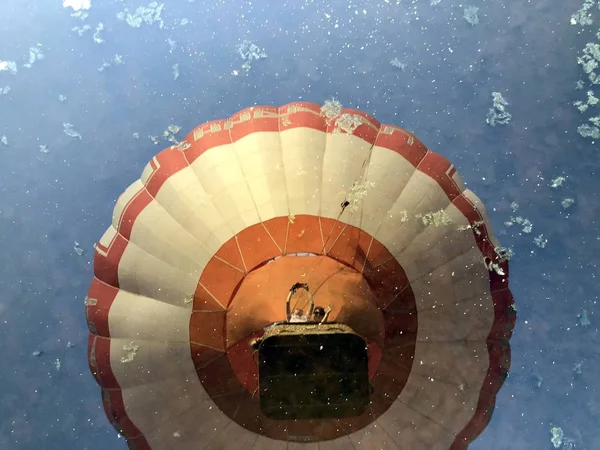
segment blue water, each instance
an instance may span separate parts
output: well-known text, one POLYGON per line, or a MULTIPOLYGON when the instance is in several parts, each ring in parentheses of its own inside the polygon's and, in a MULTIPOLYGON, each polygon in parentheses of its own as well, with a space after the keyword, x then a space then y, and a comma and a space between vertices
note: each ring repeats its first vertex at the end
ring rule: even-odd
MULTIPOLYGON (((82 305, 92 273, 92 247, 109 224, 115 199, 140 174, 147 161, 168 143, 155 146, 147 136, 160 136, 169 124, 178 124, 185 133, 197 125, 255 104, 279 105, 300 99, 320 103, 335 96, 346 107, 362 109, 384 123, 395 123, 413 132, 430 148, 454 162, 467 184, 485 202, 501 244, 514 250, 510 281, 519 316, 512 339, 512 370, 497 398, 495 413, 487 429, 470 447, 474 449, 552 449, 550 429, 556 425, 582 449, 600 449, 600 415, 598 309, 600 186, 598 142, 578 136, 577 127, 600 110, 597 105, 582 115, 571 103, 587 97, 574 86, 585 75, 575 59, 597 28, 569 25, 569 18, 583 2, 472 0, 479 9, 479 24, 470 26, 458 1, 444 0, 433 7, 428 0, 317 1, 262 2, 165 0, 162 29, 157 22, 133 28, 116 17, 118 12, 148 5, 143 1, 93 1, 86 20, 75 17, 59 0, 31 2, 4 0, 0 3, 0 61, 17 61, 18 72, 0 71, 0 88, 10 85, 11 91, 0 97, 0 137, 6 134, 8 146, 0 146, 0 449, 126 449, 104 415, 99 389, 88 368, 85 352, 88 332, 82 305), (485 121, 494 90, 503 93, 513 120, 491 128, 485 121), (246 71, 235 47, 246 39, 267 52, 246 71), (517 214, 532 221, 531 234, 504 223, 517 214), (30 48, 38 45, 45 58, 26 68, 30 48), (82 139, 63 134, 63 123, 71 123, 82 139), (97 70, 118 53, 125 63, 97 70), (565 174, 565 185, 552 189, 551 180, 565 174), (87 24, 93 29, 80 36, 71 28, 87 24), (578 317, 585 308, 591 325, 582 326, 578 317), (100 22, 102 43, 93 42, 93 33, 100 22), (544 249, 533 242, 540 233, 548 242, 544 249), (406 65, 404 70, 389 64, 395 56, 406 65), (576 201, 566 210, 560 204, 565 197, 576 201), (172 65, 179 64, 180 77, 174 81, 172 65), (510 209, 512 201, 520 205, 516 214, 510 209), (581 362, 581 374, 572 370, 581 362)), ((591 9, 597 27, 600 10, 591 9)))

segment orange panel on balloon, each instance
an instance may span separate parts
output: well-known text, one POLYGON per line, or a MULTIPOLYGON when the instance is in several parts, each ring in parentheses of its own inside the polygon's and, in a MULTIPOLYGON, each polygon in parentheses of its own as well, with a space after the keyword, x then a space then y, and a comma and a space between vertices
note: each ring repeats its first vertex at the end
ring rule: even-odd
POLYGON ((202 368, 204 367, 217 358, 223 355, 223 351, 208 347, 192 342, 190 344, 192 360, 196 368, 202 368))
POLYGON ((402 313, 411 312, 416 312, 413 310, 414 306, 414 295, 408 283, 405 286, 390 302, 385 305, 385 311, 404 312, 402 313))
POLYGON ((191 313, 190 322, 190 342, 213 348, 219 350, 225 350, 225 344, 224 332, 225 324, 225 311, 195 311, 191 313))
POLYGON ((410 368, 406 368, 399 364, 394 364, 391 360, 391 358, 386 356, 380 362, 376 375, 372 378, 371 383, 374 390, 375 398, 380 400, 385 405, 379 405, 389 407, 403 389, 411 372, 410 368))
POLYGON ((279 250, 283 253, 284 252, 287 239, 287 235, 288 225, 290 221, 290 218, 286 216, 287 217, 279 217, 268 220, 262 223, 268 233, 276 244, 279 250))
POLYGON ((248 392, 254 392, 258 387, 258 354, 250 347, 250 340, 261 336, 263 334, 258 332, 246 339, 240 341, 236 344, 228 347, 227 354, 229 362, 233 371, 240 382, 248 392))
POLYGON ((244 264, 243 260, 238 243, 235 236, 234 236, 222 245, 219 249, 215 256, 226 262, 231 265, 238 269, 242 272, 248 272, 244 264))
POLYGON ((239 233, 236 237, 245 265, 247 271, 251 271, 264 262, 277 256, 281 256, 282 252, 277 246, 263 225, 260 223, 249 227, 239 233))
POLYGON ((217 299, 219 303, 225 307, 227 306, 236 288, 243 278, 245 274, 216 257, 213 257, 203 272, 200 278, 200 283, 217 299))
MULTIPOLYGON (((241 389, 232 383, 231 385, 223 383, 219 387, 208 385, 207 390, 221 411, 228 413, 232 417, 239 410, 240 406, 249 395, 245 390, 241 389)), ((228 380, 234 381, 231 377, 228 380)))
POLYGON ((376 268, 366 268, 363 274, 367 280, 371 288, 377 297, 379 307, 384 307, 392 301, 408 284, 407 278, 399 263, 395 259, 391 259, 376 268))
POLYGON ((307 252, 320 254, 323 246, 321 231, 318 217, 303 215, 298 215, 289 220, 285 253, 288 254, 307 252))
POLYGON ((405 312, 383 311, 385 325, 386 352, 389 344, 389 349, 394 350, 401 347, 405 343, 414 343, 414 338, 418 331, 418 317, 413 297, 412 308, 405 312))
POLYGON ((372 237, 363 231, 353 226, 347 225, 339 235, 333 240, 326 245, 326 254, 331 257, 348 265, 360 272, 363 268, 367 257, 367 253, 372 240, 372 237))
POLYGON ((393 257, 384 245, 380 243, 377 239, 373 239, 368 249, 367 258, 363 269, 363 273, 368 270, 375 269, 391 259, 393 259, 393 257))
POLYGON ((214 296, 209 293, 203 285, 198 284, 196 288, 196 292, 194 293, 193 304, 193 311, 209 311, 224 310, 226 307, 226 305, 221 305, 214 296))
POLYGON ((320 218, 321 229, 323 240, 325 252, 337 240, 346 226, 344 223, 334 219, 328 218, 320 218))

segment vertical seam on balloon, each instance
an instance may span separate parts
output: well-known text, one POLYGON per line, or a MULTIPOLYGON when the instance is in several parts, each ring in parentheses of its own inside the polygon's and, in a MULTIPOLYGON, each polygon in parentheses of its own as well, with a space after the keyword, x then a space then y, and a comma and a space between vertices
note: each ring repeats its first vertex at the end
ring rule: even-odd
POLYGON ((321 248, 324 252, 325 242, 322 226, 322 221, 320 216, 318 216, 319 229, 320 233, 321 241, 321 248))
MULTIPOLYGON (((364 184, 366 185, 369 171, 369 169, 371 166, 371 162, 373 150, 378 137, 381 130, 381 124, 377 129, 377 134, 374 139, 371 143, 368 151, 367 156, 363 163, 363 167, 361 167, 361 174, 359 174, 359 179, 362 175, 364 184)), ((364 214, 364 209, 363 207, 365 199, 361 199, 360 215, 359 224, 358 228, 362 230, 362 225, 364 214)), ((367 126, 369 124, 363 124, 367 126)), ((349 216, 352 217, 352 214, 349 216)))
MULTIPOLYGON (((378 422, 379 416, 378 418, 374 420, 374 424, 375 424, 386 434, 390 441, 396 444, 396 442, 388 431, 382 424, 378 422)), ((371 411, 374 417, 374 415, 372 411, 371 409, 371 411)))
MULTIPOLYGON (((363 171, 364 176, 363 179, 365 186, 367 183, 369 169, 371 166, 371 162, 372 154, 375 144, 375 140, 370 146, 365 162, 367 163, 363 171)), ((359 224, 358 228, 362 230, 362 224, 364 216, 364 199, 365 198, 361 199, 360 214, 359 224)), ((379 128, 378 133, 379 135, 379 128)))
POLYGON ((374 238, 373 236, 370 236, 371 239, 370 240, 365 257, 365 262, 364 260, 363 266, 360 273, 363 274, 364 272, 364 270, 369 259, 370 253, 370 252, 374 238))
MULTIPOLYGON (((486 224, 483 216, 479 210, 473 202, 469 198, 464 195, 464 190, 459 195, 454 198, 449 204, 449 206, 452 205, 456 208, 461 216, 465 218, 470 225, 472 225, 470 221, 467 216, 463 213, 459 207, 454 204, 458 199, 462 197, 472 208, 478 219, 476 222, 482 222, 484 229, 481 233, 485 236, 481 239, 485 239, 489 240, 486 224)), ((472 227, 471 232, 475 245, 479 251, 482 256, 484 262, 486 256, 483 252, 481 247, 479 243, 478 237, 474 227, 472 227)), ((466 252, 460 255, 466 254, 466 252)))
MULTIPOLYGON (((226 350, 217 349, 203 344, 192 342, 189 344, 193 344, 196 346, 204 347, 211 350, 218 352, 218 354, 203 364, 198 364, 197 367, 199 369, 203 369, 205 368, 214 362, 218 359, 223 356, 224 353, 226 353, 226 350)), ((190 351, 191 349, 191 345, 190 346, 190 351)))
POLYGON ((284 250, 282 255, 288 254, 287 253, 287 246, 289 234, 289 230, 290 222, 289 217, 287 221, 286 219, 286 231, 284 243, 284 250))
POLYGON ((335 239, 331 244, 329 247, 329 250, 326 249, 324 243, 324 248, 323 248, 325 256, 326 255, 327 255, 329 251, 330 251, 340 238, 346 229, 348 225, 347 223, 336 220, 337 221, 334 222, 343 224, 343 227, 335 239))
MULTIPOLYGON (((225 350, 208 345, 201 342, 190 340, 189 343, 198 346, 213 350, 219 353, 219 354, 207 362, 202 365, 198 365, 199 368, 205 368, 219 358, 223 356, 223 354, 227 353, 226 346, 225 344, 225 350)), ((181 342, 186 344, 188 343, 186 342, 181 342)))
POLYGON ((325 139, 323 152, 321 162, 320 173, 319 198, 319 207, 317 212, 317 216, 321 217, 323 209, 322 205, 323 203, 324 173, 324 167, 327 150, 330 133, 328 129, 329 123, 323 115, 324 114, 320 114, 321 119, 326 126, 324 134, 325 139))
POLYGON ((260 434, 256 434, 254 441, 251 445, 252 445, 251 448, 254 448, 259 439, 260 435, 261 436, 260 434))
MULTIPOLYGON (((258 442, 259 444, 259 440, 262 436, 264 439, 264 435, 260 434, 256 436, 258 437, 257 438, 250 449, 253 450, 259 449, 261 447, 257 447, 258 442)), ((287 446, 286 447, 287 449, 287 446)))
POLYGON ((209 295, 211 297, 224 309, 226 309, 226 307, 214 296, 211 291, 199 281, 198 283, 209 295))
MULTIPOLYGON (((115 227, 111 219, 111 223, 118 233, 119 234, 129 241, 130 239, 126 238, 121 232, 121 227, 124 221, 124 217, 127 210, 130 205, 139 197, 144 190, 149 194, 152 199, 155 199, 151 195, 146 188, 145 183, 144 185, 139 178, 138 181, 143 184, 141 188, 130 197, 123 207, 119 216, 117 220, 117 226, 115 227)), ((113 221, 114 219, 114 211, 118 205, 119 201, 123 194, 120 195, 113 209, 113 221)))
MULTIPOLYGON (((148 249, 141 245, 140 239, 132 240, 133 234, 133 226, 139 219, 143 212, 149 205, 146 205, 134 220, 133 219, 129 238, 125 237, 121 232, 117 232, 129 243, 126 245, 133 244, 140 250, 146 254, 155 258, 159 261, 168 266, 176 269, 180 268, 168 262, 160 256, 152 253, 148 249)), ((184 225, 172 216, 168 210, 146 189, 145 190, 152 199, 150 203, 153 202, 161 208, 167 216, 171 217, 181 228, 185 232, 206 251, 209 256, 213 252, 201 241, 194 235, 188 231, 184 225)), ((123 212, 125 212, 124 208, 123 212)))
MULTIPOLYGON (((314 431, 314 435, 320 438, 323 433, 323 429, 325 425, 325 421, 320 421, 322 422, 318 423, 316 430, 314 431)), ((319 441, 316 441, 318 450, 321 450, 320 443, 319 441)))
POLYGON ((410 285, 410 283, 407 283, 397 294, 392 297, 393 298, 383 305, 382 310, 387 310, 388 307, 401 296, 404 292, 410 285))
POLYGON ((223 321, 221 331, 221 335, 224 353, 227 358, 228 350, 228 325, 227 315, 229 306, 232 299, 231 294, 227 300, 227 302, 223 316, 223 321))
MULTIPOLYGON (((234 143, 231 137, 232 126, 228 131, 231 143, 235 157, 246 186, 249 194, 252 200, 257 215, 260 222, 264 221, 261 216, 255 199, 251 189, 249 181, 243 168, 242 162, 237 152, 237 143, 234 143)), ((255 119, 254 114, 252 114, 250 121, 254 123, 255 119)), ((261 133, 253 130, 250 134, 261 133)), ((242 216, 241 211, 237 211, 240 212, 240 219, 242 216)))
MULTIPOLYGON (((228 419, 220 430, 209 439, 206 442, 206 446, 201 448, 205 449, 209 448, 209 446, 222 432, 228 427, 230 423, 234 422, 234 420, 228 417, 230 416, 226 415, 227 419, 228 419)), ((214 430, 218 429, 215 426, 214 430)), ((208 399, 211 399, 210 395, 208 399)))
MULTIPOLYGON (((192 166, 184 151, 184 159, 188 162, 188 166, 195 176, 200 186, 204 192, 209 198, 210 203, 217 212, 222 220, 222 223, 224 223, 232 234, 236 234, 232 228, 230 223, 225 221, 223 215, 219 209, 215 204, 213 195, 209 194, 205 186, 196 170, 192 166)), ((213 147, 206 149, 195 159, 199 161, 201 157, 210 150, 215 148, 213 147)), ((213 230, 210 230, 212 235, 214 234, 213 230)), ((230 140, 231 141, 231 136, 229 136, 230 140)), ((197 139, 193 142, 196 143, 197 139)), ((231 145, 230 141, 229 145, 231 145)))
POLYGON ((287 208, 288 216, 292 216, 290 205, 287 176, 286 169, 284 159, 283 148, 281 134, 281 112, 282 107, 278 107, 277 111, 278 113, 277 123, 278 127, 278 131, 279 151, 281 160, 284 182, 285 189, 287 208))
MULTIPOLYGON (((469 192, 478 199, 475 193, 467 189, 465 189, 451 202, 452 204, 461 197, 470 205, 478 217, 477 223, 481 224, 476 226, 480 231, 480 235, 482 235, 481 242, 488 241, 493 247, 494 243, 493 240, 497 240, 493 233, 491 222, 489 224, 486 220, 486 217, 489 222, 489 216, 485 210, 482 211, 464 192, 469 192)), ((472 233, 476 244, 484 258, 489 255, 484 254, 480 245, 479 244, 478 236, 475 230, 477 228, 472 226, 472 233)), ((498 255, 495 251, 490 258, 498 255)), ((469 220, 469 225, 474 225, 470 222, 469 220)), ((463 212, 457 207, 458 211, 463 212)), ((481 207, 485 207, 483 203, 481 207)))
POLYGON ((352 440, 353 439, 349 436, 353 433, 349 433, 345 435, 348 437, 348 440, 352 446, 353 449, 356 450, 357 450, 356 446, 352 440))
MULTIPOLYGON (((268 235, 271 239, 276 247, 283 256, 283 251, 279 246, 271 234, 268 229, 265 225, 264 222, 262 222, 260 223, 265 230, 268 235)), ((289 219, 288 222, 289 224, 289 219)))
MULTIPOLYGON (((408 185, 413 178, 416 173, 419 172, 426 176, 430 176, 419 169, 420 166, 425 159, 426 159, 427 155, 433 153, 428 149, 424 156, 415 167, 415 170, 405 185, 408 185)), ((404 248, 400 252, 398 256, 402 255, 414 241, 426 231, 430 226, 424 226, 419 232, 415 234, 411 240, 407 242, 404 248)), ((459 196, 456 196, 454 200, 450 201, 445 190, 434 178, 430 177, 434 182, 436 186, 440 189, 443 195, 445 195, 448 200, 448 205, 444 209, 445 213, 449 208, 459 196)), ((394 255, 394 259, 399 262, 399 258, 394 255)), ((420 200, 419 205, 425 200, 423 199, 420 200)), ((435 268, 441 267, 441 264, 435 268)), ((461 215, 465 216, 464 215, 461 211, 461 215)), ((378 227, 377 231, 380 229, 378 227)), ((415 280, 410 281, 414 282, 415 280)))
MULTIPOLYGON (((428 149, 424 156, 415 167, 415 170, 409 179, 408 184, 414 175, 417 171, 422 173, 427 176, 427 174, 419 169, 420 165, 426 158, 428 154, 433 153, 428 149)), ((409 246, 413 242, 430 227, 426 226, 411 239, 400 253, 400 254, 404 253, 409 246)), ((448 195, 443 187, 436 180, 431 177, 435 183, 440 189, 445 196, 448 197, 448 195)), ((462 191, 461 194, 453 199, 454 200, 449 201, 447 206, 444 209, 445 212, 453 205, 456 199, 462 195, 462 191)), ((446 169, 445 173, 448 177, 448 172, 455 168, 451 163, 450 167, 446 169)), ((451 182, 457 187, 458 187, 454 181, 451 177, 449 177, 451 182)), ((460 215, 464 216, 460 210, 459 208, 460 215)), ((437 270, 441 265, 436 267, 437 270)), ((464 254, 463 252, 459 257, 464 254)), ((411 281, 414 282, 415 280, 411 281)))
MULTIPOLYGON (((417 164, 414 168, 415 169, 404 185, 400 194, 392 204, 390 208, 386 211, 382 219, 379 223, 374 231, 373 235, 375 236, 378 234, 379 230, 383 224, 386 220, 390 212, 393 208, 398 202, 400 198, 402 193, 406 187, 410 182, 415 175, 419 171, 418 167, 425 158, 425 157, 429 151, 423 157, 417 164)), ((405 161, 412 165, 406 157, 402 156, 405 161)))
POLYGON ((248 272, 248 269, 246 264, 245 261, 243 253, 240 247, 238 239, 238 235, 236 234, 234 237, 235 243, 236 241, 236 246, 237 248, 242 261, 242 263, 244 267, 244 274, 245 276, 248 272))
POLYGON ((378 264, 372 267, 372 269, 376 269, 382 266, 390 261, 392 261, 394 260, 399 263, 398 259, 394 256, 391 253, 383 244, 381 245, 387 250, 390 255, 390 257, 389 258, 384 260, 378 264))
MULTIPOLYGON (((149 177, 146 183, 142 182, 142 180, 138 179, 142 184, 142 188, 137 191, 126 203, 121 212, 118 222, 118 227, 116 228, 111 224, 115 228, 117 232, 113 240, 118 235, 122 236, 128 243, 132 243, 143 252, 152 256, 169 267, 178 268, 159 256, 152 253, 147 249, 138 243, 131 240, 132 237, 133 225, 139 218, 141 214, 148 206, 144 207, 138 216, 136 216, 130 229, 129 238, 125 237, 120 230, 122 224, 127 210, 140 195, 145 192, 151 199, 150 203, 154 202, 185 231, 187 232, 187 229, 176 219, 171 214, 165 207, 148 189, 147 186, 150 181, 155 175, 156 171, 154 170, 149 177)), ((212 252, 202 241, 198 240, 196 236, 188 232, 191 238, 196 242, 210 255, 212 252)), ((152 163, 156 159, 156 155, 151 161, 152 163)), ((154 164, 159 166, 158 161, 154 164)), ((200 183, 204 190, 204 188, 201 182, 200 183)), ((200 181, 197 175, 196 178, 200 181)), ((113 217, 114 215, 114 208, 113 210, 113 217)))
MULTIPOLYGON (((241 269, 235 265, 222 258, 216 254, 212 257, 233 268, 238 271, 245 274, 247 273, 247 270, 245 268, 245 263, 244 265, 244 269, 241 269)), ((210 261, 208 262, 204 268, 206 268, 210 262, 210 261)), ((243 261, 243 256, 242 258, 242 263, 243 261)))
MULTIPOLYGON (((184 158, 188 164, 189 169, 191 170, 198 182, 205 195, 209 198, 210 203, 217 212, 222 220, 222 223, 226 224, 227 227, 232 234, 235 234, 229 223, 225 221, 223 215, 217 206, 215 205, 213 195, 209 194, 196 170, 192 166, 184 150, 184 158)), ((202 155, 214 147, 205 150, 196 160, 199 160, 202 155)), ((214 237, 214 232, 211 228, 209 230, 214 237)), ((207 247, 206 249, 211 253, 211 252, 207 247)), ((205 243, 201 242, 202 246, 205 243)))

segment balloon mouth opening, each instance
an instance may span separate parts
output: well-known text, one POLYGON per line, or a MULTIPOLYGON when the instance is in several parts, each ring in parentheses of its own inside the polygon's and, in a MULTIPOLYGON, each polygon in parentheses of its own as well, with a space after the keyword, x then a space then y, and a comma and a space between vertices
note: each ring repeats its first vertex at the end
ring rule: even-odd
MULTIPOLYGON (((206 392, 223 413, 245 428, 275 439, 287 440, 289 421, 284 421, 287 425, 277 425, 260 411, 258 354, 251 344, 263 336, 266 327, 276 322, 286 322, 286 300, 291 287, 297 283, 308 285, 315 307, 332 308, 327 321, 349 326, 367 345, 367 379, 373 390, 370 400, 378 405, 377 416, 389 408, 406 384, 413 362, 417 328, 417 318, 414 294, 403 268, 382 243, 359 228, 333 220, 307 215, 298 216, 293 224, 285 217, 276 218, 259 225, 246 228, 222 246, 201 275, 200 286, 208 292, 199 291, 195 297, 190 325, 190 339, 196 372, 206 392), (325 240, 330 233, 334 238, 325 240)), ((366 412, 354 420, 361 428, 375 419, 373 414, 366 412)), ((320 435, 321 441, 341 436, 345 431, 336 429, 320 435)), ((299 288, 299 307, 303 301, 304 291, 299 288)))
POLYGON ((284 257, 301 257, 320 256, 316 253, 308 252, 295 252, 297 253, 292 253, 284 255, 280 255, 273 258, 267 261, 264 265, 272 264, 274 262, 284 257))
MULTIPOLYGON (((280 256, 248 273, 241 282, 228 307, 225 319, 226 347, 227 357, 238 380, 250 394, 258 389, 258 365, 251 344, 264 335, 265 329, 275 323, 286 321, 285 301, 291 286, 298 281, 306 282, 313 297, 315 307, 332 308, 327 321, 347 325, 367 343, 369 360, 369 377, 372 378, 376 372, 384 345, 385 327, 383 313, 377 306, 376 297, 363 275, 356 270, 326 255, 318 255, 306 252, 280 256)), ((297 296, 290 301, 292 307, 303 309, 307 298, 306 292, 299 290, 297 296)))

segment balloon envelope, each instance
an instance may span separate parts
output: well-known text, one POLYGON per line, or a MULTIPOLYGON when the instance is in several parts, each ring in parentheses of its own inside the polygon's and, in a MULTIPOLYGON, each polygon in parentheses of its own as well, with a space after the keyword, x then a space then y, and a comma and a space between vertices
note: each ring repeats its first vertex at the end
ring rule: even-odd
POLYGON ((430 449, 465 448, 486 426, 510 364, 509 342, 515 318, 508 282, 508 265, 492 232, 484 205, 464 184, 454 166, 404 129, 379 123, 375 118, 356 110, 329 110, 313 103, 294 103, 279 107, 255 107, 242 110, 228 119, 206 123, 193 130, 183 141, 160 152, 118 199, 110 226, 95 247, 94 275, 85 304, 90 333, 88 353, 91 370, 102 389, 103 403, 108 417, 133 449, 287 448, 288 443, 317 449, 357 448, 430 449), (272 420, 262 413, 257 396, 258 368, 250 344, 272 322, 285 320, 285 297, 295 282, 308 282, 316 305, 332 307, 330 319, 351 327, 367 343, 369 380, 372 388, 369 407, 361 416, 337 419, 272 420))

